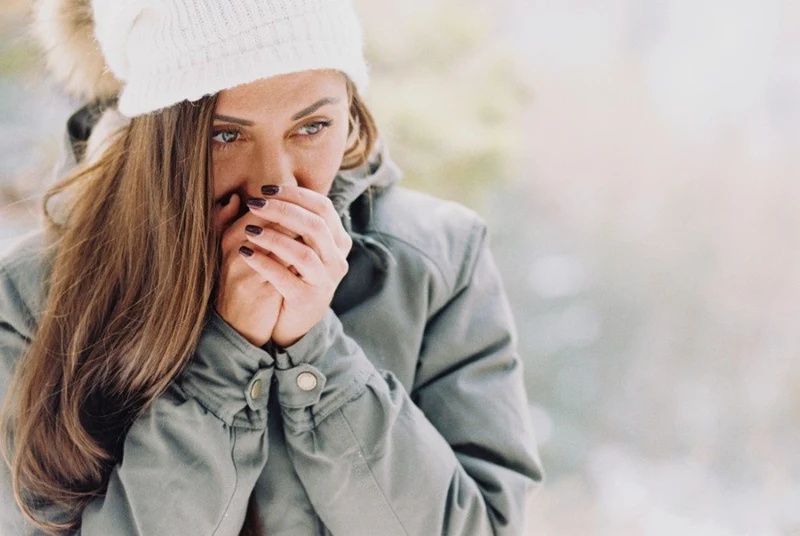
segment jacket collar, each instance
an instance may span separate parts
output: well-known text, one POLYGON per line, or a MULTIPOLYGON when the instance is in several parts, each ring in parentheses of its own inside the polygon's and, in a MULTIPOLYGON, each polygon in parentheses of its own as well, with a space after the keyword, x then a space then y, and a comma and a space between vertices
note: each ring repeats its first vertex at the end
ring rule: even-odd
POLYGON ((379 139, 367 162, 358 168, 340 171, 337 175, 332 185, 328 196, 333 203, 338 213, 346 218, 351 205, 364 194, 378 195, 401 179, 402 172, 390 157, 388 147, 379 139))
POLYGON ((381 241, 379 236, 367 232, 372 216, 373 198, 378 196, 401 179, 402 172, 390 157, 386 145, 379 140, 367 163, 358 168, 340 172, 335 178, 328 196, 339 214, 343 225, 353 241, 353 247, 348 257, 350 268, 346 277, 340 282, 331 305, 336 314, 341 314, 380 291, 384 285, 391 266, 396 264, 396 260, 387 246, 381 241))

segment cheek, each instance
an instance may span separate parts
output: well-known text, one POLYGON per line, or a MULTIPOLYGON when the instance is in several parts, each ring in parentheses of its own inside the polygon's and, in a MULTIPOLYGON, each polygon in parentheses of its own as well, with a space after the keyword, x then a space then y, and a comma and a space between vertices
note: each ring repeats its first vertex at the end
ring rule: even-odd
POLYGON ((322 194, 327 194, 341 165, 347 143, 347 133, 345 128, 344 132, 332 132, 333 136, 318 148, 305 151, 300 155, 295 176, 300 186, 310 189, 322 194))
POLYGON ((243 158, 235 158, 221 151, 212 153, 213 187, 215 198, 227 193, 236 188, 247 167, 246 163, 243 158))

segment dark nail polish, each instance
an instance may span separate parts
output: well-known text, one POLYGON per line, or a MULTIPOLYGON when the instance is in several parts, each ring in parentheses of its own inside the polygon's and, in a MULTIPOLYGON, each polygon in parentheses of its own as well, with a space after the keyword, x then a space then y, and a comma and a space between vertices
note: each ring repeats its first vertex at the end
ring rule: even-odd
POLYGON ((263 229, 260 227, 253 225, 246 225, 245 230, 246 234, 252 235, 254 236, 259 235, 262 233, 263 229))
POLYGON ((280 187, 276 185, 265 185, 261 187, 261 193, 268 196, 275 195, 279 193, 280 191, 280 187))
POLYGON ((253 208, 263 208, 266 204, 266 200, 264 199, 258 198, 254 198, 247 201, 247 203, 248 207, 253 208))
POLYGON ((247 257, 252 257, 254 253, 253 250, 245 246, 241 246, 239 249, 240 254, 241 254, 247 257))

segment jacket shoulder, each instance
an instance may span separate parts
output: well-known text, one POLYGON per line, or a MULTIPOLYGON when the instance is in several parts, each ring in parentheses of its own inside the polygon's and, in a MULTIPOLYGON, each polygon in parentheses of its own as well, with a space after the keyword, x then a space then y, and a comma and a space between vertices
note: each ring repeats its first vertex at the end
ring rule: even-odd
POLYGON ((50 234, 41 230, 23 236, 8 250, 0 258, 0 322, 13 323, 15 328, 23 332, 25 327, 31 328, 43 307, 47 292, 46 289, 55 249, 55 238, 50 234))
POLYGON ((376 198, 369 231, 385 242, 389 242, 392 249, 404 249, 407 253, 421 258, 433 266, 452 294, 468 281, 477 256, 485 239, 486 227, 484 220, 473 211, 458 203, 441 199, 424 193, 397 186, 393 186, 376 198))

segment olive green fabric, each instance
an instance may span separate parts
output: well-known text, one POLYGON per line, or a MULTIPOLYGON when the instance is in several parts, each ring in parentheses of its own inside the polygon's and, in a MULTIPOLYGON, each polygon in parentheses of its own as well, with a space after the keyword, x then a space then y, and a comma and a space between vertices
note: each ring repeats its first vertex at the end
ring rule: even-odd
MULTIPOLYGON (((481 220, 464 207, 395 186, 399 174, 386 156, 381 165, 338 177, 330 194, 356 244, 349 258, 350 269, 324 319, 296 344, 283 350, 253 347, 218 316, 211 314, 185 373, 135 421, 125 439, 123 460, 112 473, 107 492, 83 512, 81 535, 238 535, 250 496, 254 496, 268 536, 512 535, 524 534, 526 503, 542 477, 532 432, 511 314, 481 220)), ((13 370, 35 332, 53 253, 42 233, 28 236, 0 262, 0 396, 5 396, 13 370)), ((12 499, 7 467, 0 474, 0 529, 3 535, 30 533, 12 499)))

